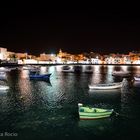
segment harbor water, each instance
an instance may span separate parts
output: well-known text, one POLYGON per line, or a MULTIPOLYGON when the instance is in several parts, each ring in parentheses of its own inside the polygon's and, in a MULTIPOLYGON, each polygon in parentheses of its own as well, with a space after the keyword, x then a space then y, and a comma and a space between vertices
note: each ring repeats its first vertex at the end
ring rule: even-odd
MULTIPOLYGON (((52 73, 49 81, 33 80, 29 80, 29 70, 25 70, 20 67, 6 72, 7 80, 0 80, 0 85, 4 85, 9 86, 9 89, 5 91, 0 91, 0 139, 16 139, 20 140, 33 139, 47 139, 45 140, 58 139, 62 140, 65 139, 85 139, 83 140, 93 139, 95 140, 100 138, 103 139, 133 139, 140 136, 140 82, 134 82, 134 75, 140 74, 140 66, 130 66, 108 65, 90 65, 94 73, 85 73, 83 69, 86 69, 87 65, 81 65, 81 71, 77 72, 62 72, 62 65, 57 66, 39 66, 40 73, 52 73), (94 120, 79 120, 78 109, 78 103, 82 103, 87 106, 96 107, 107 109, 114 109, 116 113, 111 116, 112 117, 102 119, 94 120), (121 82, 122 80, 124 85, 121 89, 105 90, 90 90, 88 86, 90 84, 106 83, 121 82), (125 78, 112 76, 112 72, 115 70, 121 70, 128 71, 131 73, 130 77, 125 78)), ((75 65, 70 67, 76 67, 75 65)))

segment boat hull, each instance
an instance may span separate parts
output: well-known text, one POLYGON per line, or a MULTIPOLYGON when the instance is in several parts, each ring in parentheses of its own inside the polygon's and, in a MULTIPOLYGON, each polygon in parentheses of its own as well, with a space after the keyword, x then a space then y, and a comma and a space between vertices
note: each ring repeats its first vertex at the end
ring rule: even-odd
POLYGON ((40 79, 38 80, 43 79, 49 79, 51 74, 38 75, 34 74, 33 75, 29 75, 29 78, 32 79, 40 79))
POLYGON ((134 77, 135 82, 136 81, 140 81, 140 77, 134 77))
POLYGON ((82 120, 90 120, 99 119, 103 118, 110 117, 110 116, 113 112, 113 109, 109 110, 96 108, 83 107, 79 107, 79 118, 82 120))
POLYGON ((112 76, 116 76, 125 77, 129 77, 130 75, 130 73, 128 72, 116 71, 112 73, 112 76))
POLYGON ((110 115, 106 115, 104 116, 100 116, 94 117, 84 116, 80 116, 80 120, 94 120, 99 119, 106 118, 110 117, 110 115))
POLYGON ((122 87, 122 84, 121 83, 119 84, 108 86, 103 84, 97 85, 94 86, 90 85, 89 86, 90 89, 101 90, 106 90, 113 89, 117 89, 122 87))
POLYGON ((67 73, 74 73, 74 70, 62 70, 62 72, 67 73))

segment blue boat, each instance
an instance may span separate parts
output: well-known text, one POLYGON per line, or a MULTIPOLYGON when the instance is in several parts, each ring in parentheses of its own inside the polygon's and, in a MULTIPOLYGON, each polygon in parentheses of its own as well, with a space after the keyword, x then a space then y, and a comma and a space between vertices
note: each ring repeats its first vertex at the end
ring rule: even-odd
POLYGON ((49 74, 29 74, 29 78, 32 79, 47 80, 50 78, 51 73, 49 74))

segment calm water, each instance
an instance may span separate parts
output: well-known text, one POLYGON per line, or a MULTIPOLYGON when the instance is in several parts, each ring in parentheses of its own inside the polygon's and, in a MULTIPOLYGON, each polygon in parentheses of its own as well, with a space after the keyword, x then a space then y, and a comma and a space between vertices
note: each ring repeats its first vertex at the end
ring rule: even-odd
MULTIPOLYGON (((40 72, 43 73, 48 72, 52 73, 50 80, 50 82, 46 81, 39 81, 29 80, 28 75, 28 70, 12 70, 11 72, 7 72, 7 81, 0 81, 0 85, 7 85, 11 88, 6 92, 0 91, 0 134, 7 132, 10 133, 16 133, 19 135, 17 136, 10 137, 6 136, 0 136, 0 139, 38 139, 36 138, 45 139, 86 139, 96 139, 100 138, 117 139, 122 139, 135 138, 136 136, 140 136, 140 83, 132 83, 133 75, 140 73, 140 66, 105 66, 93 65, 93 74, 79 73, 65 73, 61 72, 62 66, 40 66, 40 72), (78 117, 78 106, 76 105, 80 102, 86 105, 104 108, 113 109, 120 115, 116 116, 113 116, 109 118, 97 120, 92 120, 80 121, 78 117), (123 79, 118 77, 113 77, 111 74, 113 70, 126 70, 131 72, 131 77, 127 81, 127 86, 126 86, 119 90, 105 91, 92 91, 88 89, 88 84, 100 83, 119 82, 123 79)), ((87 66, 82 65, 82 69, 85 69, 87 66)))

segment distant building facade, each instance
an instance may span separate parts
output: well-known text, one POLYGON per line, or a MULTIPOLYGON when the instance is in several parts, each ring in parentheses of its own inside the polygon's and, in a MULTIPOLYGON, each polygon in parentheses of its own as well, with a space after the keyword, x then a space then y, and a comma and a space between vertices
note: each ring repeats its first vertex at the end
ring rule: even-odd
POLYGON ((7 48, 4 48, 0 47, 0 60, 6 60, 7 58, 7 48))

